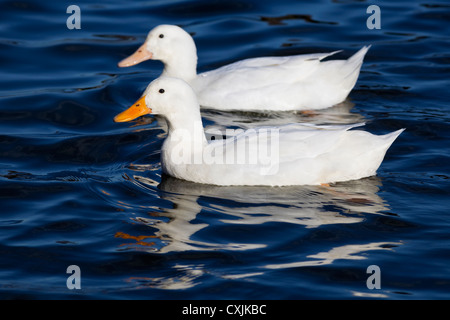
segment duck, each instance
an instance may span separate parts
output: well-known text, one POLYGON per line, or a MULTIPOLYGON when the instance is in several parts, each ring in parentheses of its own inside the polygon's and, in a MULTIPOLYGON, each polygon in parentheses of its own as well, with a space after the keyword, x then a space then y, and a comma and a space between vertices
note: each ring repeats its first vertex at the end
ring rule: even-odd
POLYGON ((119 62, 118 67, 129 67, 149 59, 163 61, 164 67, 161 76, 180 78, 189 83, 196 93, 201 107, 209 109, 257 111, 268 111, 273 110, 280 111, 305 110, 309 111, 328 108, 344 101, 355 85, 365 56, 371 46, 364 46, 347 60, 322 60, 342 51, 286 56, 249 58, 226 65, 213 70, 197 74, 197 48, 191 35, 179 26, 163 24, 156 27, 149 32, 145 41, 135 53, 119 62))
POLYGON ((203 128, 199 103, 195 92, 189 84, 182 79, 169 77, 161 77, 150 83, 139 100, 126 110, 115 116, 114 122, 127 122, 148 114, 159 115, 166 119, 168 132, 161 148, 161 166, 163 173, 179 179, 199 183, 221 186, 271 186, 318 185, 350 180, 355 180, 374 175, 381 164, 388 149, 404 129, 382 135, 375 135, 362 130, 350 130, 365 124, 363 123, 340 125, 317 125, 305 123, 295 123, 278 126, 263 126, 235 132, 225 135, 229 138, 208 141, 203 128))

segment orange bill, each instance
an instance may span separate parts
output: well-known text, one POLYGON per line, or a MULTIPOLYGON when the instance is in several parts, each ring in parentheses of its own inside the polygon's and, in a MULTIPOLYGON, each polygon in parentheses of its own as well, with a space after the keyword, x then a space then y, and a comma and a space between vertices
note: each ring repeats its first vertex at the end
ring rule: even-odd
POLYGON ((130 56, 119 62, 118 65, 120 67, 126 67, 133 66, 139 63, 152 58, 152 52, 148 51, 147 47, 146 49, 146 44, 144 43, 137 51, 130 56))
POLYGON ((152 110, 146 106, 145 100, 145 96, 143 96, 134 104, 129 108, 123 112, 117 115, 114 119, 115 122, 127 122, 135 119, 139 117, 144 115, 149 114, 153 111, 152 110))

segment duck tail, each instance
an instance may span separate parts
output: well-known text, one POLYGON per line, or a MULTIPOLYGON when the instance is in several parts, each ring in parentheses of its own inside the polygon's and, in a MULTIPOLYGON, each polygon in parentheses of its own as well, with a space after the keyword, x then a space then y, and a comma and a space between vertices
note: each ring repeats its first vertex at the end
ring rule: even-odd
POLYGON ((347 60, 344 65, 342 69, 342 73, 343 77, 341 79, 341 84, 350 92, 353 88, 357 81, 364 58, 368 50, 370 49, 371 45, 369 45, 362 48, 347 60))
POLYGON ((403 128, 398 130, 382 136, 384 138, 388 145, 389 148, 392 144, 405 129, 406 128, 403 128))
POLYGON ((395 131, 378 137, 382 139, 381 142, 374 152, 379 152, 380 157, 381 156, 380 160, 381 160, 377 167, 380 165, 388 150, 401 133, 406 129, 404 128, 395 131))
POLYGON ((347 60, 349 64, 354 64, 358 65, 362 64, 364 58, 369 49, 370 49, 371 45, 367 45, 369 46, 365 46, 362 48, 347 60))

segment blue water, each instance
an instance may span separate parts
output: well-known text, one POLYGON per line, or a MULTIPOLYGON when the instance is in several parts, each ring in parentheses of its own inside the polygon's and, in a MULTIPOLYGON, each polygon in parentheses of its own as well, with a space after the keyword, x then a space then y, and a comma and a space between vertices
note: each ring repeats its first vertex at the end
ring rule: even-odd
POLYGON ((288 0, 268 1, 163 1, 53 2, 25 1, 1 1, 0 6, 0 200, 0 299, 450 299, 450 106, 450 7, 447 1, 292 1, 288 0), (343 50, 336 58, 347 58, 364 45, 372 44, 355 87, 346 102, 315 114, 202 111, 206 128, 243 127, 294 122, 329 123, 366 122, 365 130, 379 134, 407 128, 388 152, 376 176, 326 187, 216 187, 189 183, 162 175, 159 155, 165 132, 164 120, 147 116, 130 123, 113 123, 113 117, 137 100, 146 85, 161 73, 162 63, 152 60, 130 68, 117 68, 117 63, 137 49, 150 29, 161 23, 180 25, 193 35, 198 48, 200 72, 245 58, 343 50), (366 8, 373 3, 381 8, 381 29, 368 30, 366 8), (81 30, 66 28, 68 5, 77 4, 81 10, 81 30), (78 265, 81 271, 81 289, 68 290, 66 283, 69 265, 78 265), (369 290, 366 283, 370 264, 380 267, 381 288, 369 290))

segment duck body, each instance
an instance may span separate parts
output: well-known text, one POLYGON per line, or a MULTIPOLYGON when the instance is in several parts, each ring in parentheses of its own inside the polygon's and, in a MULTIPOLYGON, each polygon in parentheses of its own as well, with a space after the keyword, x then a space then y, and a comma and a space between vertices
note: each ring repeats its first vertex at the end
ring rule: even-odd
POLYGON ((211 109, 256 111, 261 110, 310 110, 327 108, 344 101, 356 83, 364 57, 368 50, 368 46, 364 47, 347 60, 322 60, 338 52, 299 55, 280 57, 272 57, 252 58, 239 61, 208 72, 197 74, 197 51, 194 41, 190 35, 181 28, 170 25, 161 25, 150 31, 144 44, 131 56, 118 63, 122 67, 131 66, 148 59, 161 60, 164 64, 162 76, 178 78, 182 79, 191 85, 197 95, 200 106, 211 109))
POLYGON ((169 132, 162 146, 161 157, 162 168, 165 173, 177 178, 198 183, 226 186, 233 185, 264 185, 268 186, 311 185, 358 179, 375 175, 388 149, 403 129, 384 135, 376 135, 360 130, 350 130, 364 124, 322 126, 303 124, 294 124, 275 127, 262 127, 229 134, 227 139, 208 142, 203 131, 199 105, 194 91, 187 83, 179 79, 164 77, 152 82, 141 99, 126 111, 115 117, 116 121, 127 121, 145 113, 161 114, 167 119, 169 132), (133 113, 144 105, 148 109, 138 113, 133 113))
POLYGON ((182 163, 174 163, 173 158, 174 150, 178 148, 179 139, 173 144, 169 137, 163 145, 161 162, 163 171, 167 174, 180 179, 200 183, 225 186, 236 185, 263 185, 270 186, 313 185, 358 179, 375 175, 389 147, 403 130, 399 130, 390 134, 379 136, 360 130, 349 130, 357 125, 326 127, 317 126, 309 128, 288 125, 267 129, 261 128, 254 130, 248 130, 238 135, 224 140, 214 141, 204 145, 197 155, 191 154, 190 162, 182 163), (227 161, 226 156, 240 149, 247 151, 240 161, 235 156, 233 161, 227 161), (275 136, 279 140, 270 142, 275 136), (196 163, 195 158, 202 160, 196 163), (275 155, 269 152, 275 150, 275 155))
POLYGON ((345 100, 357 81, 363 58, 369 47, 365 47, 348 60, 340 60, 322 61, 323 59, 336 53, 312 54, 283 57, 270 57, 246 59, 208 72, 201 73, 189 82, 197 94, 201 106, 212 109, 233 110, 233 109, 253 111, 258 110, 273 110, 277 111, 300 110, 311 110, 327 108, 345 100))

